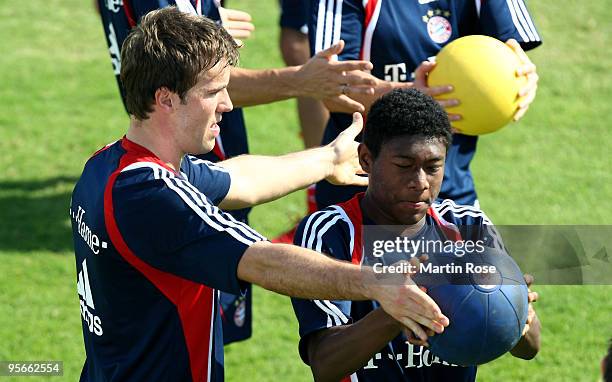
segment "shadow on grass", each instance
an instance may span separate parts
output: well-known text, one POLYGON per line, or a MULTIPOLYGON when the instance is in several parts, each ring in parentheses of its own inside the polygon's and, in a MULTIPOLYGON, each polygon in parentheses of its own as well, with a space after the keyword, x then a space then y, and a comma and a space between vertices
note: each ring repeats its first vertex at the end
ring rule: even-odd
POLYGON ((23 181, 0 181, 0 251, 46 251, 59 252, 72 251, 72 237, 69 218, 69 206, 72 189, 77 180, 73 177, 60 176, 41 180, 23 181))

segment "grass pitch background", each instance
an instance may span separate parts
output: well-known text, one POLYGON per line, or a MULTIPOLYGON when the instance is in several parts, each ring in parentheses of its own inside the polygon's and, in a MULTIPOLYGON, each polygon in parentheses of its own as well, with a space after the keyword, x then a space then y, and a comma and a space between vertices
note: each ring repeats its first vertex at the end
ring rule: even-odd
MULTIPOLYGON (((66 380, 77 381, 84 356, 68 210, 70 193, 86 159, 99 147, 120 137, 128 126, 112 73, 102 27, 89 1, 53 0, 42 2, 21 2, 18 6, 0 1, 0 205, 0 360, 63 360, 66 380)), ((612 11, 605 0, 581 2, 562 0, 555 2, 531 1, 530 7, 545 43, 531 54, 541 77, 538 97, 523 121, 481 140, 473 167, 482 207, 497 224, 611 224, 610 129, 612 118, 609 113, 612 58, 607 52, 610 43, 612 11)), ((599 363, 612 332, 612 286, 538 286, 542 300, 535 305, 543 325, 543 349, 534 361, 526 362, 507 356, 479 368, 478 381, 595 381, 598 376, 599 363)), ((310 381, 310 371, 300 361, 297 352, 297 326, 288 298, 255 288, 254 335, 251 340, 226 347, 226 374, 228 381, 310 381)), ((245 110, 252 153, 278 154, 301 149, 294 101, 288 101, 245 110)), ((252 12, 257 30, 242 52, 241 66, 259 68, 283 65, 278 50, 277 1, 231 0, 231 6, 252 12)), ((254 209, 251 223, 270 238, 290 226, 304 210, 304 195, 299 193, 254 209)))

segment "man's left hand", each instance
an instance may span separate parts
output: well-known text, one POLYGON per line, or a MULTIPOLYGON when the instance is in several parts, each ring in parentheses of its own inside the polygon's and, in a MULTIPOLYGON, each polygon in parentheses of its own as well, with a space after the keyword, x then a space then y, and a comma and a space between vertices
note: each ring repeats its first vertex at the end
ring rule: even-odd
POLYGON ((535 99, 539 77, 536 71, 536 66, 529 58, 518 42, 515 39, 511 39, 505 42, 518 56, 521 62, 521 66, 517 69, 516 74, 518 76, 522 76, 526 77, 526 83, 519 91, 517 96, 519 99, 519 104, 517 110, 513 116, 513 120, 516 121, 520 120, 526 113, 530 105, 535 99))

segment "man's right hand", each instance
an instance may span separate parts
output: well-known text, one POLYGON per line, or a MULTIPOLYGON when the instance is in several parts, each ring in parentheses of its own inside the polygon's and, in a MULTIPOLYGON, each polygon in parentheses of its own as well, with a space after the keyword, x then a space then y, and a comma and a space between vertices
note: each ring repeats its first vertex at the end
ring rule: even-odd
MULTIPOLYGON (((440 309, 434 301, 420 288, 416 285, 412 279, 412 274, 407 273, 401 276, 401 280, 394 279, 393 281, 387 280, 377 281, 372 273, 367 275, 368 290, 371 290, 371 299, 378 301, 383 309, 392 317, 412 332, 421 340, 426 342, 428 337, 426 329, 429 329, 439 334, 443 332, 445 327, 449 325, 449 319, 443 315, 440 309)), ((418 267, 419 262, 415 257, 409 262, 418 267)))
MULTIPOLYGON (((428 61, 424 61, 415 69, 415 76, 414 87, 429 95, 435 99, 444 109, 451 108, 460 104, 459 99, 440 99, 436 97, 449 93, 453 91, 452 85, 445 85, 429 87, 428 82, 428 75, 435 67, 435 63, 428 61)), ((458 114, 449 113, 447 109, 448 118, 451 122, 460 120, 462 116, 458 114)))
POLYGON ((325 99, 332 98, 348 110, 359 112, 363 112, 363 106, 346 95, 354 96, 360 94, 373 94, 372 87, 375 83, 375 77, 360 75, 365 70, 371 70, 372 64, 368 61, 357 60, 343 61, 337 61, 337 55, 341 53, 344 47, 344 41, 340 40, 339 42, 313 56, 309 61, 300 67, 293 78, 293 86, 296 90, 296 95, 318 99, 325 99))

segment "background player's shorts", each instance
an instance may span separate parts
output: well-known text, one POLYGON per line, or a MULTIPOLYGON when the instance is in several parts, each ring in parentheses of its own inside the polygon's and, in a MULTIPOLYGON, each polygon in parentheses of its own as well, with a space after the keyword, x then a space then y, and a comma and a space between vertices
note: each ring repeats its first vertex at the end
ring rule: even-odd
POLYGON ((225 345, 238 341, 246 340, 252 336, 252 285, 248 284, 246 292, 244 296, 230 294, 225 292, 220 292, 220 300, 223 331, 223 341, 225 345))
POLYGON ((310 0, 279 0, 281 11, 280 22, 280 26, 284 28, 289 28, 297 30, 306 35, 308 34, 308 23, 310 15, 310 0))

